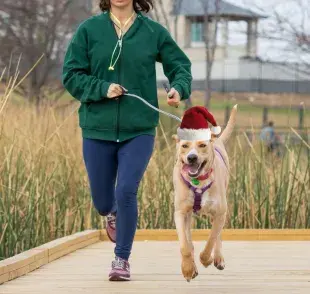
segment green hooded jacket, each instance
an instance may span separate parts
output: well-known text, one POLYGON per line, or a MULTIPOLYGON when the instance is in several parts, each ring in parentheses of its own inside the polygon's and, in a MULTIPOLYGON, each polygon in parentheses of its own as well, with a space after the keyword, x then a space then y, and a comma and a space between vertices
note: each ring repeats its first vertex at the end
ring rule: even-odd
POLYGON ((111 83, 120 84, 131 93, 139 95, 157 108, 158 104, 155 61, 163 63, 163 68, 171 86, 175 88, 183 99, 189 98, 191 91, 191 63, 184 53, 178 46, 164 27, 139 13, 134 22, 124 36, 121 53, 113 71, 109 70, 112 54, 118 41, 118 37, 113 23, 107 11, 86 20, 79 26, 70 43, 66 53, 63 69, 63 84, 70 94, 81 102, 79 110, 79 124, 82 129, 83 138, 98 139, 121 142, 143 134, 155 135, 155 129, 158 124, 159 114, 134 97, 122 96, 118 100, 107 98, 108 89, 111 83))

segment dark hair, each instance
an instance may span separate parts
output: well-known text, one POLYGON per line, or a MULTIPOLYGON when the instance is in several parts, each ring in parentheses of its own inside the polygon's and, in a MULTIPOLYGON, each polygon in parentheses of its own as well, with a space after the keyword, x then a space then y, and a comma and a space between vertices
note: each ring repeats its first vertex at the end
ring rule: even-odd
POLYGON ((273 121, 270 121, 268 125, 271 127, 275 126, 274 125, 273 121))
MULTIPOLYGON (((153 0, 133 0, 133 3, 134 9, 136 12, 141 11, 147 13, 153 8, 153 0)), ((110 9, 111 5, 110 4, 110 0, 100 0, 99 6, 102 11, 106 11, 110 9)))

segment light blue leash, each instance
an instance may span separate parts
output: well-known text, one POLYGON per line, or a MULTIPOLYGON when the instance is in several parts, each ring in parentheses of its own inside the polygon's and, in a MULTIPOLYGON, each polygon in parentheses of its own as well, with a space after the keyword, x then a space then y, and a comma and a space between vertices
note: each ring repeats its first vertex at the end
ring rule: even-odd
MULTIPOLYGON (((149 107, 158 112, 174 119, 178 121, 178 122, 182 122, 182 119, 178 117, 177 116, 162 110, 158 108, 157 108, 151 104, 141 97, 137 95, 128 93, 128 90, 121 86, 124 91, 124 94, 122 95, 133 97, 140 100, 141 101, 149 107)), ((169 92, 169 90, 168 86, 164 83, 164 87, 167 93, 169 92)))
POLYGON ((178 117, 170 113, 164 111, 158 108, 157 108, 151 104, 141 97, 137 95, 133 94, 126 93, 122 95, 133 97, 140 100, 141 101, 149 107, 158 112, 163 114, 176 120, 180 122, 182 122, 182 120, 178 117))

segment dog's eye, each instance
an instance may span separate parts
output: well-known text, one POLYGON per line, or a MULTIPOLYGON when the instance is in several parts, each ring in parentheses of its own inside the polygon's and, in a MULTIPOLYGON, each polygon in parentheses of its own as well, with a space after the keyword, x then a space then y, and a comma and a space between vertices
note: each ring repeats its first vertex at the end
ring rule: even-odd
POLYGON ((182 148, 186 148, 185 149, 189 147, 187 144, 183 144, 182 147, 182 148))
POLYGON ((205 148, 207 145, 203 143, 198 146, 201 148, 205 148))

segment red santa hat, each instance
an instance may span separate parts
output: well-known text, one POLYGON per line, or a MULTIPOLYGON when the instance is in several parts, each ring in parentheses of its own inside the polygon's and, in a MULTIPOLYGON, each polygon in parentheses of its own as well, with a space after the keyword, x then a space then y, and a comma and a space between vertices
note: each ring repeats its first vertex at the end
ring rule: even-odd
POLYGON ((199 140, 205 141, 211 139, 211 134, 217 135, 221 133, 221 127, 217 125, 215 119, 211 113, 204 107, 200 106, 196 106, 191 108, 186 111, 184 115, 180 126, 177 131, 178 136, 180 140, 194 141, 199 140), (208 123, 212 125, 211 129, 209 128, 208 123))

